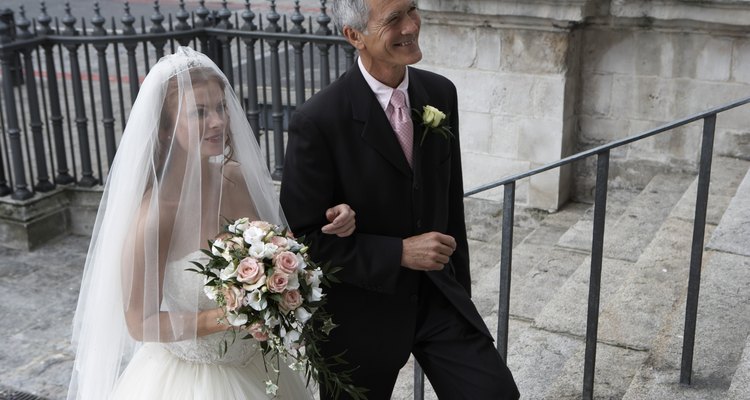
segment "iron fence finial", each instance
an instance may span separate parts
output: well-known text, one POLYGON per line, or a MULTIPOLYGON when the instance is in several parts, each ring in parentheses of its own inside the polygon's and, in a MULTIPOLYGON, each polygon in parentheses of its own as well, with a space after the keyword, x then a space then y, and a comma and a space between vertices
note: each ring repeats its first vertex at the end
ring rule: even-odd
POLYGON ((198 9, 195 11, 195 15, 197 15, 199 19, 200 20, 196 23, 196 27, 204 27, 208 26, 207 19, 207 18, 210 13, 210 12, 205 6, 205 2, 204 0, 200 0, 198 9))
POLYGON ((154 3, 154 8, 155 12, 150 18, 153 24, 149 31, 152 33, 162 33, 166 32, 166 31, 162 24, 165 18, 160 12, 160 8, 159 1, 155 0, 154 3))
POLYGON ((185 8, 185 4, 184 0, 179 0, 179 9, 175 15, 178 22, 175 27, 175 30, 180 31, 187 30, 191 29, 187 21, 189 19, 190 15, 185 8))
POLYGON ((65 6, 65 15, 62 21, 65 26, 63 33, 63 35, 73 36, 77 36, 79 32, 75 27, 75 24, 77 20, 72 14, 71 11, 70 3, 66 1, 65 6))
POLYGON ((52 19, 47 13, 46 2, 42 1, 41 4, 41 15, 37 17, 37 21, 41 26, 39 33, 47 35, 54 32, 50 26, 52 19))
POLYGON ((126 1, 124 4, 125 15, 120 19, 124 26, 123 31, 123 35, 134 35, 136 32, 134 27, 135 19, 130 13, 130 9, 129 2, 126 1))
POLYGON ((103 36, 107 35, 107 33, 103 26, 106 21, 100 13, 100 9, 99 2, 94 2, 94 11, 95 15, 91 20, 92 25, 94 25, 94 35, 99 36, 103 36))
POLYGON ((269 25, 264 29, 268 32, 280 32, 281 28, 278 23, 281 17, 276 10, 276 0, 269 0, 271 4, 270 5, 270 10, 266 18, 269 22, 269 25))
POLYGON ((240 30, 247 31, 253 31, 257 30, 257 26, 255 25, 253 21, 256 17, 255 13, 251 9, 250 0, 245 0, 245 10, 241 15, 241 17, 244 21, 244 23, 240 30))
POLYGON ((305 20, 304 16, 300 13, 300 9, 299 0, 295 0, 294 12, 291 18, 292 23, 293 21, 294 27, 290 31, 290 33, 298 34, 302 34, 306 32, 302 24, 305 20))
POLYGON ((29 30, 31 23, 26 17, 25 12, 25 6, 20 4, 19 11, 19 17, 16 22, 16 26, 20 29, 19 33, 17 37, 20 39, 25 39, 33 37, 33 34, 29 30))

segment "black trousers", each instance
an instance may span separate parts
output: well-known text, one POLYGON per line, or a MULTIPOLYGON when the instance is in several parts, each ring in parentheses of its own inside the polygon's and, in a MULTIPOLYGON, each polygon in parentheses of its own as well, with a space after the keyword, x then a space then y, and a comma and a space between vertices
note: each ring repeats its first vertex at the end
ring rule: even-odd
MULTIPOLYGON (((420 283, 418 299, 411 299, 416 309, 414 326, 391 326, 381 332, 386 343, 375 345, 375 338, 367 335, 373 332, 357 332, 366 322, 347 321, 333 331, 342 329, 330 338, 335 351, 346 351, 344 357, 358 367, 352 374, 355 385, 367 388, 366 397, 370 400, 389 400, 400 369, 408 359, 409 353, 413 354, 422 367, 439 399, 444 400, 493 400, 518 399, 520 395, 511 373, 495 348, 493 340, 469 323, 434 285, 424 273, 420 283), (394 342, 389 346, 387 332, 396 329, 411 331, 414 340, 404 347, 394 342), (336 346, 337 337, 348 343, 348 347, 336 346), (371 338, 357 341, 353 337, 371 338)), ((321 400, 336 398, 321 385, 321 400)), ((345 392, 337 399, 351 399, 345 392)))

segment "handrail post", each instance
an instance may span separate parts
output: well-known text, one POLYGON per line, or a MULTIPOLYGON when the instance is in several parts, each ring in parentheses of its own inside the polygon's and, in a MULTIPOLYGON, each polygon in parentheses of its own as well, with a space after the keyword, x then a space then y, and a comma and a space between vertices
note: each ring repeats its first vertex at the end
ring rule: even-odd
POLYGON ((593 395, 598 327, 599 305, 605 222, 609 163, 610 152, 607 150, 598 154, 597 159, 597 175, 596 180, 591 262, 588 302, 586 338, 583 391, 582 398, 586 400, 593 400, 593 395))
POLYGON ((501 255, 499 291, 497 342, 497 349, 501 357, 507 362, 507 348, 508 342, 509 320, 510 315, 509 310, 511 283, 512 253, 515 193, 515 181, 504 185, 504 193, 502 223, 501 255))
POLYGON ((423 371, 417 360, 415 358, 414 363, 414 377, 413 381, 414 387, 414 393, 413 400, 424 400, 424 384, 425 376, 423 371))
POLYGON ((691 253, 690 268, 686 304, 680 379, 680 383, 689 385, 691 380, 694 346, 702 261, 708 198, 716 118, 716 113, 704 118, 703 133, 698 180, 696 204, 691 253))

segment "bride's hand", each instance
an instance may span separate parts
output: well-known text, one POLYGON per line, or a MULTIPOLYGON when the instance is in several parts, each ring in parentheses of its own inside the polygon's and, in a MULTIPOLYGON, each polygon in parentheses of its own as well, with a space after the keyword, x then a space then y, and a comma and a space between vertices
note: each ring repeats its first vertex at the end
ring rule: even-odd
POLYGON ((326 210, 326 218, 330 223, 321 228, 321 232, 328 234, 334 234, 340 237, 345 237, 351 235, 354 231, 356 226, 355 223, 355 216, 356 214, 350 206, 346 204, 340 204, 326 210))

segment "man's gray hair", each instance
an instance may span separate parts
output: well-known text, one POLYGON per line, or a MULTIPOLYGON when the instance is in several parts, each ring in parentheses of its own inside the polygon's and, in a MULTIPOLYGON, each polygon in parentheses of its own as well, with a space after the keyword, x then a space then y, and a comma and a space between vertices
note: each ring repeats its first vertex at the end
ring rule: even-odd
POLYGON ((354 29, 361 32, 366 32, 369 15, 370 10, 366 0, 333 0, 330 10, 334 22, 340 31, 343 31, 344 26, 349 26, 354 29))

